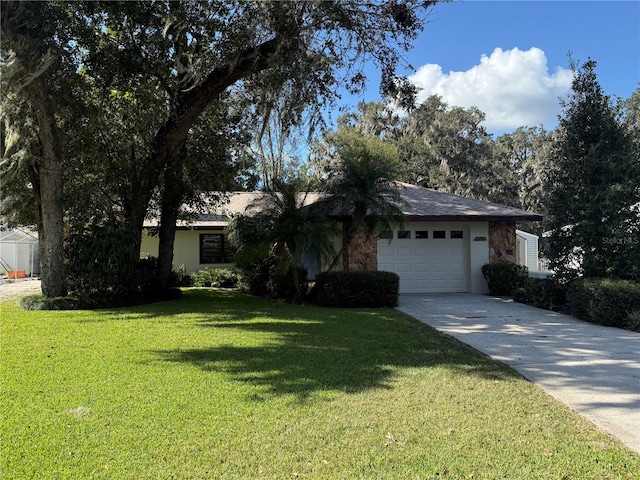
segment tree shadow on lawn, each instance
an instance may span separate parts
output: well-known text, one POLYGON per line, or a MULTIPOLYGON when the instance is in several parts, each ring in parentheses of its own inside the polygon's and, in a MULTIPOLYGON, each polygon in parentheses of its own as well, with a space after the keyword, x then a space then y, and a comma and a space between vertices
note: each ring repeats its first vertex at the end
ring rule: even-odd
POLYGON ((399 368, 443 367, 467 375, 475 375, 494 380, 519 377, 514 371, 485 357, 461 343, 434 330, 403 314, 389 309, 349 310, 278 304, 252 299, 245 309, 238 309, 238 302, 222 302, 216 305, 216 315, 202 319, 198 324, 202 328, 220 329, 224 338, 223 328, 247 332, 237 344, 225 344, 204 348, 154 351, 164 361, 193 364, 207 372, 221 372, 237 381, 260 387, 259 392, 281 395, 295 395, 302 400, 317 391, 339 391, 353 393, 375 388, 391 388, 399 368), (259 307, 259 313, 254 312, 252 307, 259 307))
POLYGON ((147 303, 134 306, 94 310, 90 310, 90 315, 77 321, 87 323, 109 321, 115 318, 133 320, 140 320, 160 318, 183 314, 196 315, 201 315, 205 318, 216 317, 223 314, 239 320, 251 319, 256 315, 268 314, 270 302, 231 290, 225 290, 210 288, 193 288, 186 289, 184 298, 175 300, 147 303), (247 308, 241 309, 237 308, 239 295, 247 308))

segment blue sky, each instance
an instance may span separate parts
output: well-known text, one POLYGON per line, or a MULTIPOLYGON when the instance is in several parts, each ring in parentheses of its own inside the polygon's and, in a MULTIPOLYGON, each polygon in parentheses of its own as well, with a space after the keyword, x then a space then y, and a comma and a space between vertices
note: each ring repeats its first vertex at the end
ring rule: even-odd
MULTIPOLYGON (((422 90, 422 98, 438 92, 449 105, 477 106, 488 115, 485 125, 490 133, 499 134, 512 131, 523 125, 555 128, 557 116, 561 112, 558 97, 566 98, 571 86, 568 52, 581 64, 590 57, 597 62, 596 74, 606 94, 627 98, 638 87, 640 80, 640 1, 506 1, 457 0, 438 5, 429 13, 425 29, 405 58, 417 71, 404 71, 422 90)), ((356 105, 358 100, 374 101, 381 100, 378 93, 379 73, 374 69, 366 72, 369 82, 367 91, 362 98, 344 97, 344 103, 356 105)))

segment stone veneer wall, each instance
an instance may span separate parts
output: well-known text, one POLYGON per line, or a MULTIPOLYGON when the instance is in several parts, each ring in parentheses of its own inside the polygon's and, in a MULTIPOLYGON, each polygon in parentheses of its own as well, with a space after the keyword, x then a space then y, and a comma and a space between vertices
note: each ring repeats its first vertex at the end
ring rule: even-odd
POLYGON ((489 222, 488 228, 489 238, 489 250, 490 262, 493 263, 501 261, 505 261, 515 263, 516 259, 517 246, 516 241, 516 226, 515 222, 489 222))
POLYGON ((376 235, 369 235, 361 233, 356 235, 348 249, 343 252, 343 269, 353 271, 373 271, 377 270, 377 239, 376 235))

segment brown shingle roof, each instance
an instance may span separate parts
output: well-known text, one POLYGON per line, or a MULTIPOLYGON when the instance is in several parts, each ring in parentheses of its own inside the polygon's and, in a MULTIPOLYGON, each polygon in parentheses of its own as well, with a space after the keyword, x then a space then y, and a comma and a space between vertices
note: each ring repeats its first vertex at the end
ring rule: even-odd
MULTIPOLYGON (((405 183, 397 182, 403 202, 402 209, 410 221, 530 221, 543 220, 541 215, 516 208, 438 191, 405 183)), ((233 192, 226 195, 227 200, 196 215, 196 220, 179 220, 178 227, 186 228, 221 228, 227 225, 229 217, 238 213, 246 213, 248 208, 253 205, 259 205, 259 200, 265 197, 265 193, 257 192, 233 192)), ((323 198, 321 193, 309 193, 304 202, 307 206, 323 198)), ((154 227, 158 225, 157 219, 150 219, 145 222, 145 227, 154 227)))
MULTIPOLYGON (((227 192, 221 200, 199 212, 193 211, 192 215, 193 219, 187 220, 178 220, 177 224, 178 228, 191 228, 195 229, 212 228, 223 228, 228 224, 229 218, 235 214, 243 213, 247 213, 251 210, 250 207, 260 210, 260 199, 266 198, 267 194, 260 192, 227 192)), ((321 194, 311 192, 304 199, 304 204, 308 205, 317 201, 321 198, 321 194)), ((156 227, 159 225, 159 218, 147 218, 144 224, 145 228, 156 227)), ((185 215, 189 215, 190 211, 187 207, 185 215)))
POLYGON ((412 221, 516 221, 530 221, 543 220, 541 215, 524 210, 499 204, 478 200, 404 183, 398 182, 402 200, 408 204, 402 206, 403 213, 412 221))

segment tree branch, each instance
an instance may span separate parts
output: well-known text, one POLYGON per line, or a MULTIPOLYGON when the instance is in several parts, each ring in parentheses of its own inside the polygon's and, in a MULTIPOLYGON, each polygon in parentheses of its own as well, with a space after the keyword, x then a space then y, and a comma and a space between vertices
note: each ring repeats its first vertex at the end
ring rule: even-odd
POLYGON ((191 127, 204 110, 230 86, 249 75, 266 69, 272 66, 272 60, 282 41, 281 35, 277 35, 274 39, 266 41, 256 47, 244 50, 239 56, 239 60, 232 65, 223 65, 211 71, 199 85, 179 95, 173 114, 158 131, 153 141, 148 160, 151 165, 161 167, 179 151, 191 127))

